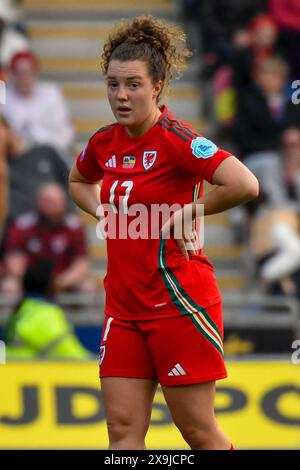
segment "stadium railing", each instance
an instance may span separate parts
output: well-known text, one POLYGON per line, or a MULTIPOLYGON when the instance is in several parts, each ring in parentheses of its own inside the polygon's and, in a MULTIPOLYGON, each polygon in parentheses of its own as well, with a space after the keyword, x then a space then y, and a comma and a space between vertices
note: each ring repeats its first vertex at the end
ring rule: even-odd
MULTIPOLYGON (((259 294, 243 294, 223 294, 223 302, 224 320, 225 326, 238 326, 242 328, 246 328, 252 326, 263 328, 271 326, 275 328, 289 325, 293 330, 296 336, 300 337, 300 304, 299 300, 294 298, 281 296, 266 296, 259 294)), ((92 294, 70 293, 60 294, 56 299, 74 325, 86 324, 93 325, 99 325, 99 320, 103 320, 104 300, 104 296, 101 292, 97 294, 92 294)), ((15 296, 0 294, 0 324, 3 325, 9 315, 16 307, 18 300, 15 296)))

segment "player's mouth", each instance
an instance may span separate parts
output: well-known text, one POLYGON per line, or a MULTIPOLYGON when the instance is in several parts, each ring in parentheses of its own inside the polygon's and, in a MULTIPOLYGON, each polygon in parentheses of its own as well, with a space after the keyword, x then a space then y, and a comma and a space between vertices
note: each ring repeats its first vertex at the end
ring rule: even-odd
POLYGON ((117 112, 120 114, 125 115, 130 114, 128 113, 132 110, 129 107, 125 106, 120 106, 117 108, 117 112))

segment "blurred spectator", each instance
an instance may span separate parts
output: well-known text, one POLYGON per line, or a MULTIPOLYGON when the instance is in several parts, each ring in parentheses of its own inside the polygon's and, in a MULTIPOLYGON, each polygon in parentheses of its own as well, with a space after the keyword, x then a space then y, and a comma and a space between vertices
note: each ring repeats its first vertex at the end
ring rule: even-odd
POLYGON ((24 296, 20 303, 9 319, 5 329, 6 354, 7 360, 30 359, 71 359, 84 360, 89 358, 90 354, 80 343, 75 335, 71 326, 67 320, 63 311, 60 307, 51 301, 52 293, 52 264, 47 261, 41 260, 27 269, 23 281, 24 296))
POLYGON ((261 13, 253 18, 246 29, 236 31, 233 36, 234 50, 232 65, 233 63, 234 86, 237 91, 250 84, 252 80, 252 71, 254 66, 257 61, 263 60, 276 54, 279 52, 277 42, 278 35, 277 31, 277 27, 271 16, 264 13, 261 13))
POLYGON ((223 0, 180 0, 181 18, 183 20, 193 54, 191 64, 191 70, 199 76, 202 82, 202 115, 207 119, 216 119, 219 124, 226 126, 230 126, 235 113, 235 97, 232 85, 231 69, 227 69, 232 62, 235 50, 232 38, 236 31, 241 31, 240 38, 250 19, 256 14, 264 10, 266 6, 266 0, 223 0), (215 75, 221 67, 220 77, 215 75), (210 85, 213 76, 213 89, 210 85))
POLYGON ((28 148, 40 145, 51 145, 64 157, 70 156, 72 152, 72 147, 74 136, 74 132, 67 109, 65 101, 57 86, 51 83, 41 82, 39 79, 39 67, 37 57, 31 52, 25 52, 14 55, 10 63, 9 69, 10 73, 7 85, 6 104, 2 109, 3 115, 9 126, 21 136, 22 136, 28 148))
POLYGON ((233 47, 232 39, 234 32, 240 30, 244 30, 252 17, 265 9, 266 0, 245 0, 242 2, 239 0, 202 0, 199 12, 200 16, 201 26, 203 30, 203 37, 205 57, 204 58, 208 69, 213 73, 219 66, 230 63, 232 59, 233 47))
POLYGON ((269 0, 269 10, 274 20, 280 29, 281 35, 281 40, 285 49, 287 59, 290 65, 293 79, 299 79, 300 73, 300 56, 299 52, 300 46, 300 4, 299 0, 269 0))
POLYGON ((9 64, 14 54, 21 51, 26 51, 30 49, 30 43, 28 39, 21 33, 16 30, 12 25, 14 18, 14 12, 10 4, 9 0, 0 0, 0 73, 2 76, 4 71, 9 64))
POLYGON ((259 208, 252 221, 250 233, 250 246, 256 260, 258 273, 262 281, 262 285, 269 294, 293 295, 300 298, 300 246, 299 223, 299 214, 291 204, 287 204, 283 209, 275 209, 265 204, 259 208))
POLYGON ((22 285, 17 277, 16 277, 12 275, 5 275, 4 277, 0 276, 0 291, 1 295, 3 293, 7 296, 12 298, 13 299, 19 299, 21 298, 23 294, 22 289, 22 285))
POLYGON ((283 137, 283 147, 282 149, 284 157, 285 174, 285 178, 289 193, 290 198, 298 203, 300 208, 300 128, 291 128, 284 132, 283 137))
MULTIPOLYGON (((41 185, 50 182, 55 182, 62 186, 67 193, 67 182, 68 168, 66 164, 52 147, 46 146, 39 146, 31 149, 21 155, 17 158, 13 158, 9 160, 10 183, 10 195, 9 220, 14 219, 21 214, 27 211, 34 209, 35 201, 38 190, 41 185)), ((75 208, 68 197, 68 207, 73 210, 75 208)))
POLYGON ((0 240, 7 213, 8 197, 8 173, 7 169, 6 150, 6 143, 5 134, 0 128, 0 240))
MULTIPOLYGON (((38 146, 30 149, 26 149, 24 139, 9 128, 3 119, 0 119, 0 161, 8 162, 9 176, 9 195, 8 222, 27 211, 34 210, 37 192, 40 186, 48 182, 56 182, 64 188, 66 193, 68 192, 68 168, 66 164, 53 148, 48 146, 38 146)), ((68 199, 68 205, 73 208, 69 198, 68 199)), ((0 190, 4 191, 4 186, 0 190)))
POLYGON ((283 164, 279 154, 281 134, 284 129, 295 126, 299 126, 300 120, 300 108, 293 104, 287 92, 287 85, 288 67, 282 59, 276 58, 268 58, 256 63, 254 71, 254 84, 239 95, 238 109, 235 127, 236 142, 239 147, 239 153, 250 170, 256 175, 267 198, 272 204, 279 205, 283 204, 287 197, 283 177, 283 164))
POLYGON ((277 44, 277 28, 271 17, 264 13, 260 13, 254 17, 245 29, 237 29, 232 36, 232 51, 230 64, 223 65, 216 72, 213 80, 214 90, 214 113, 218 123, 226 128, 232 125, 236 116, 236 103, 238 94, 251 84, 252 80, 252 71, 255 63, 266 58, 279 51, 277 44))
POLYGON ((66 197, 62 188, 54 183, 50 183, 42 186, 39 190, 36 203, 36 211, 22 215, 16 221, 9 229, 4 248, 4 265, 5 273, 9 276, 14 276, 20 282, 27 266, 30 266, 42 258, 48 258, 54 263, 54 287, 55 293, 77 290, 83 292, 94 290, 94 283, 89 277, 89 264, 87 260, 86 245, 83 229, 77 217, 67 213, 66 197))

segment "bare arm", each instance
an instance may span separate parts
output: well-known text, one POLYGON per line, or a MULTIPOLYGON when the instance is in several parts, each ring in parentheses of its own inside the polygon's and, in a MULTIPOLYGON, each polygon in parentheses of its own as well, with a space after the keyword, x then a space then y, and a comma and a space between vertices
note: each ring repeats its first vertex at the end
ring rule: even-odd
POLYGON ((75 287, 79 284, 80 281, 84 279, 84 277, 88 274, 89 270, 89 263, 85 257, 81 257, 76 259, 75 259, 73 263, 62 273, 56 276, 54 282, 55 287, 56 291, 63 291, 70 288, 75 287))
POLYGON ((161 230, 161 236, 166 237, 174 227, 182 227, 182 236, 178 237, 174 237, 179 248, 186 259, 189 259, 189 254, 196 254, 199 247, 195 243, 196 233, 193 227, 192 220, 198 216, 197 211, 198 204, 204 204, 204 215, 209 215, 221 212, 251 200, 258 196, 259 186, 256 178, 239 160, 234 157, 229 157, 220 164, 214 173, 212 183, 218 186, 206 194, 200 199, 194 203, 185 205, 183 209, 176 212, 170 218, 164 225, 161 230))
POLYGON ((69 192, 72 199, 79 208, 96 218, 96 214, 97 208, 100 203, 100 187, 98 182, 96 183, 90 181, 84 178, 78 171, 75 163, 71 170, 69 177, 69 192))
MULTIPOLYGON (((247 202, 257 197, 259 193, 259 185, 257 179, 251 171, 236 158, 232 156, 223 161, 216 170, 213 176, 212 183, 218 186, 211 191, 207 193, 199 200, 195 204, 199 203, 204 204, 204 215, 209 215, 221 212, 247 202)), ((193 209, 193 216, 195 212, 195 208, 193 209)))
POLYGON ((5 258, 4 259, 4 264, 6 273, 15 277, 17 277, 21 279, 23 277, 26 270, 27 261, 25 253, 23 253, 20 248, 20 250, 18 251, 12 251, 6 254, 5 258))

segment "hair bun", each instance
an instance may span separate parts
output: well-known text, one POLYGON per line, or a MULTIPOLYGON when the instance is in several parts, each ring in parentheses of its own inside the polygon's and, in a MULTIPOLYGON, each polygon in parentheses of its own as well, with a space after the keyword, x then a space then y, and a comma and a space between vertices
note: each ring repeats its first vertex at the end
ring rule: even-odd
POLYGON ((128 42, 135 44, 137 44, 145 42, 149 44, 153 47, 159 51, 163 53, 164 51, 161 43, 158 39, 153 36, 148 34, 141 30, 135 30, 134 32, 133 30, 131 37, 128 38, 128 42))
POLYGON ((168 86, 170 79, 174 77, 178 79, 182 72, 187 66, 187 60, 191 54, 186 45, 186 36, 180 26, 175 26, 150 15, 141 15, 129 20, 122 20, 112 31, 109 36, 107 41, 104 45, 101 57, 101 67, 104 74, 107 74, 108 67, 111 59, 122 60, 142 60, 148 63, 151 76, 154 81, 161 80, 168 86))

